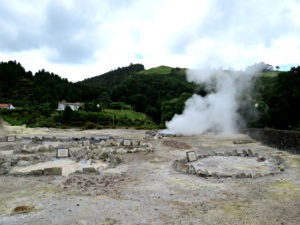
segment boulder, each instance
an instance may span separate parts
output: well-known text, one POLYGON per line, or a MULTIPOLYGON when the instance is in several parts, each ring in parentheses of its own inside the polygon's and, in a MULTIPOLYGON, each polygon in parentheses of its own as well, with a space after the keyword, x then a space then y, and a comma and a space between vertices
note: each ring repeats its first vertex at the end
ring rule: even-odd
POLYGON ((44 174, 44 170, 42 169, 36 169, 38 170, 33 170, 28 173, 28 175, 37 176, 45 175, 44 174))
POLYGON ((244 156, 246 157, 249 156, 248 151, 246 150, 241 151, 244 152, 242 153, 243 155, 244 156))
POLYGON ((119 164, 121 163, 121 159, 118 157, 112 154, 108 154, 109 162, 108 168, 114 168, 119 164))
POLYGON ((175 160, 175 162, 173 164, 174 169, 179 172, 186 173, 188 173, 189 166, 185 163, 187 162, 183 162, 182 160, 175 160))
POLYGON ((254 157, 254 155, 251 149, 248 149, 248 156, 250 157, 254 157))
POLYGON ((10 171, 11 167, 11 162, 9 161, 4 161, 0 162, 0 175, 6 174, 10 171))
POLYGON ((83 146, 90 146, 90 141, 88 140, 83 140, 82 143, 83 146))
POLYGON ((25 144, 25 146, 24 144, 21 148, 21 152, 26 154, 30 154, 34 153, 35 149, 31 146, 25 144))
POLYGON ((191 174, 195 174, 196 172, 195 167, 193 165, 189 165, 188 169, 188 173, 191 174))
POLYGON ((87 168, 83 168, 83 173, 95 173, 98 171, 93 167, 85 167, 87 168))
POLYGON ((120 154, 124 154, 128 152, 123 148, 120 148, 116 150, 116 153, 120 154))
POLYGON ((60 167, 53 167, 51 168, 45 168, 44 171, 44 175, 62 175, 62 168, 60 167))
POLYGON ((197 175, 201 177, 208 177, 210 175, 209 172, 205 169, 198 169, 196 172, 197 175))
POLYGON ((239 156, 240 155, 235 148, 232 152, 232 156, 239 156))
POLYGON ((38 152, 47 152, 48 150, 49 149, 45 146, 43 145, 38 147, 38 152))

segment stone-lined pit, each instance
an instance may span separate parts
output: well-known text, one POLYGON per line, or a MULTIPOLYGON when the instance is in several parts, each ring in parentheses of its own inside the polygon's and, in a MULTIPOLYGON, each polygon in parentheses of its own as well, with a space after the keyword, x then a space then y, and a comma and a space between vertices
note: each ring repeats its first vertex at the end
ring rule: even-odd
POLYGON ((188 162, 187 159, 177 160, 173 163, 175 170, 186 173, 193 174, 203 177, 215 177, 219 178, 223 177, 244 178, 255 178, 264 176, 273 175, 284 171, 285 167, 283 163, 283 159, 279 157, 271 157, 267 158, 260 156, 257 154, 253 154, 251 150, 243 150, 243 152, 239 152, 235 150, 231 152, 221 153, 216 153, 205 155, 201 155, 197 156, 197 160, 192 162, 188 162))

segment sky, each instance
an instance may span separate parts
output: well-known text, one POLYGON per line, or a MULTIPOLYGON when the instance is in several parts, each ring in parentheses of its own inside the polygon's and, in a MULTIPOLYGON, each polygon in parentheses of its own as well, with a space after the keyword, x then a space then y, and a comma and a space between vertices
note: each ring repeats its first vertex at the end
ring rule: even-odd
POLYGON ((142 63, 146 69, 163 65, 175 67, 196 68, 205 66, 241 69, 258 62, 263 62, 283 68, 300 65, 300 0, 147 0, 0 0, 0 61, 16 60, 21 63, 24 68, 34 73, 42 69, 56 74, 73 82, 98 75, 123 66, 127 66, 131 63, 142 63))

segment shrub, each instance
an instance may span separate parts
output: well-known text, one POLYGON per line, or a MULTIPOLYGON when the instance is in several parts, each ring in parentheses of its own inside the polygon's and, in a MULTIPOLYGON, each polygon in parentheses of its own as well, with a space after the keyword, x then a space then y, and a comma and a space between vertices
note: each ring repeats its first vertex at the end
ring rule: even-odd
POLYGON ((83 128, 84 129, 95 129, 97 127, 95 123, 91 122, 87 122, 87 124, 86 122, 83 128))

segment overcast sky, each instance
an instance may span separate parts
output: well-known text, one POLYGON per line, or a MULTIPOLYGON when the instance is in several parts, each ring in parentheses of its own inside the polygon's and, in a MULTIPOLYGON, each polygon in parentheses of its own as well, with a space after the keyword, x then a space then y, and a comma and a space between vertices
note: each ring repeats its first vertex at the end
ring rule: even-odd
POLYGON ((222 66, 236 68, 242 68, 248 65, 262 61, 277 66, 300 65, 300 0, 128 0, 0 0, 0 61, 17 60, 28 70, 36 73, 40 68, 57 74, 72 81, 82 80, 132 63, 142 63, 147 68, 163 65, 194 68, 206 65, 217 67, 222 66))

